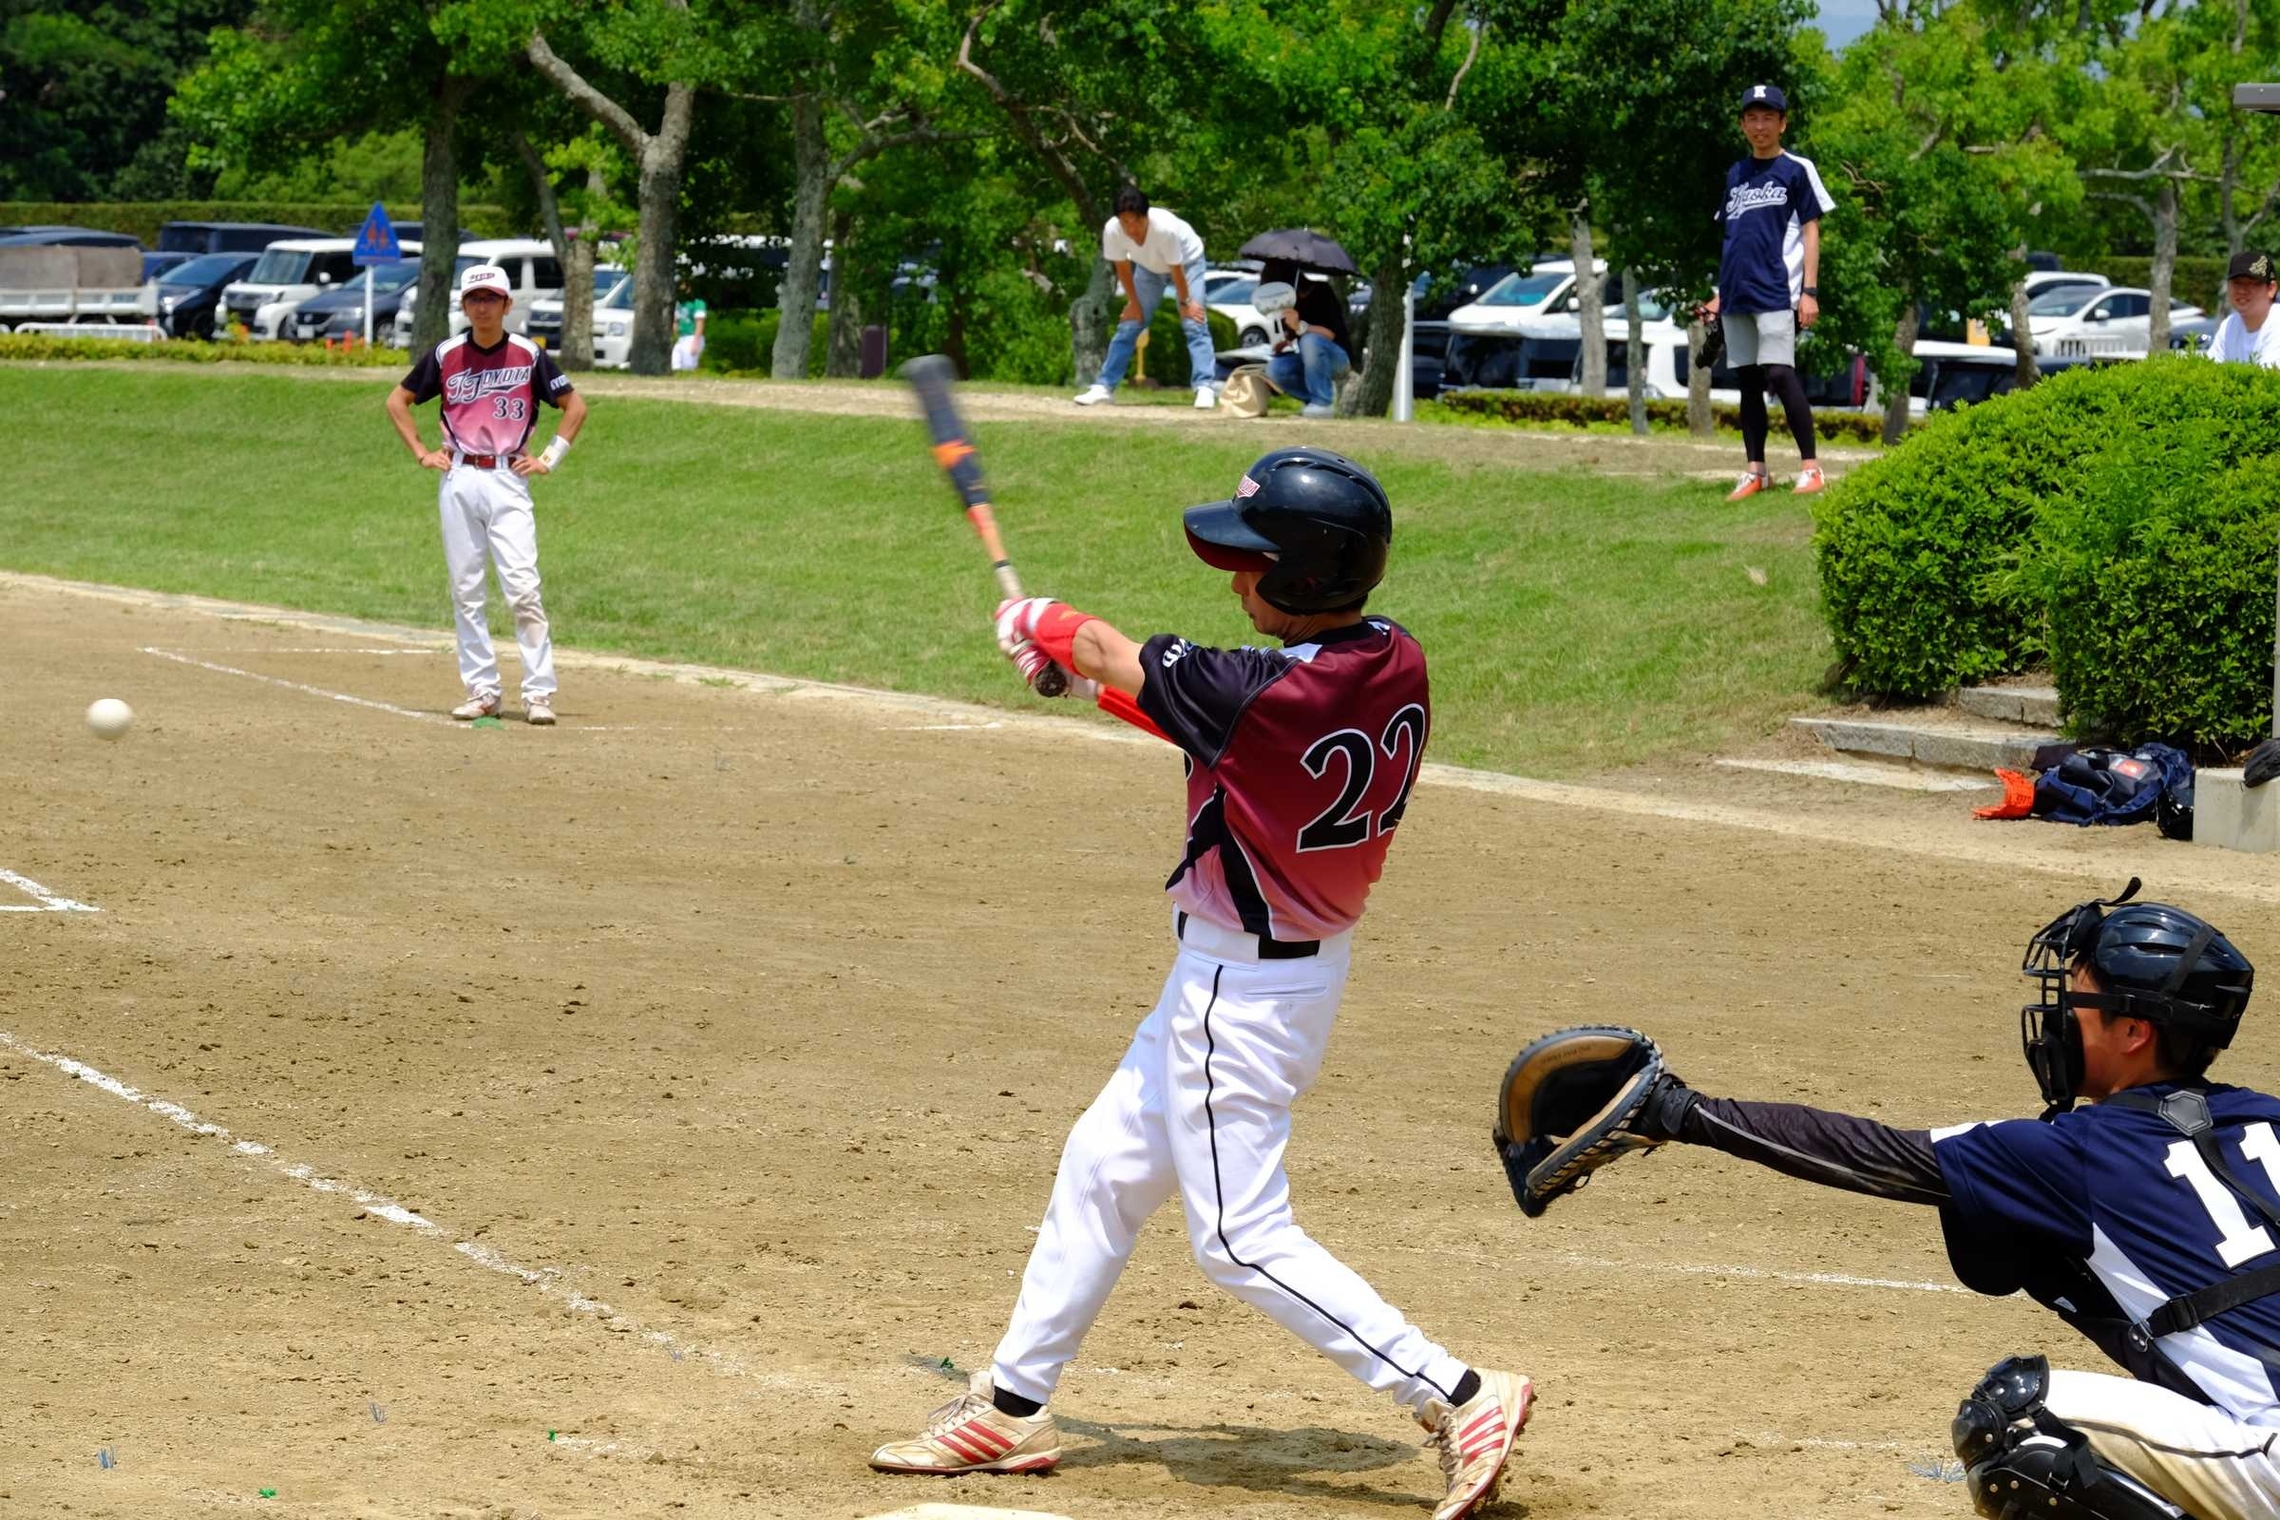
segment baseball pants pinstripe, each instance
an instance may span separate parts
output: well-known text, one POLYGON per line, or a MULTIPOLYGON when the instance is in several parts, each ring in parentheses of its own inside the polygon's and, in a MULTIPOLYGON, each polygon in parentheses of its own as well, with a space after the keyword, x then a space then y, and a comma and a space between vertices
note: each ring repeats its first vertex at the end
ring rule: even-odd
POLYGON ((1292 1103, 1313 1085, 1348 974, 1350 935, 1326 941, 1315 958, 1261 962, 1252 938, 1191 920, 1158 1004, 1140 1026, 1112 1077, 1066 1140, 1047 1213, 1028 1262, 1012 1321, 995 1353, 993 1374, 998 1387, 1044 1403, 1120 1275, 1143 1223, 1176 1190, 1182 1196, 1194 1258, 1215 1284, 1263 1311, 1363 1382, 1414 1407, 1448 1397, 1466 1370, 1295 1224, 1283 1162, 1292 1103))

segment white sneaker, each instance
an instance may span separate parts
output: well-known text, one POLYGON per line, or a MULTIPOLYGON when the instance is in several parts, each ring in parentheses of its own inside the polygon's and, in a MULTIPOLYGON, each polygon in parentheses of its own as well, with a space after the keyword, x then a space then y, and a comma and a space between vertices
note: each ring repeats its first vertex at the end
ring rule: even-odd
POLYGON ((1096 383, 1074 397, 1074 403, 1081 406, 1091 406, 1114 403, 1114 391, 1107 387, 1096 383))
POLYGON ((1309 402, 1302 407, 1302 416, 1306 418, 1323 419, 1335 417, 1334 405, 1309 402))
POLYGON ((1207 410, 1214 409, 1218 404, 1218 393, 1210 386, 1200 386, 1195 391, 1194 409, 1207 410))
POLYGON ((495 695, 471 695, 469 700, 451 710, 452 719, 467 721, 496 716, 500 709, 500 698, 495 695))
POLYGON ((525 698, 526 721, 535 726, 553 726, 557 720, 552 704, 553 699, 550 695, 525 698))
POLYGON ((1514 1444, 1529 1415, 1533 1392, 1529 1379, 1513 1373, 1480 1371, 1481 1387, 1473 1399, 1457 1409, 1437 1401, 1418 1417, 1432 1431, 1426 1446, 1436 1451, 1447 1485, 1447 1494, 1434 1513, 1434 1520, 1459 1520, 1494 1500, 1514 1444))
POLYGON ((1057 1464, 1060 1452, 1053 1416, 1045 1409, 1025 1419, 1007 1415, 993 1406, 991 1372, 986 1368, 973 1373, 966 1392, 931 1413, 926 1429, 912 1440, 880 1446, 869 1461, 879 1471, 931 1474, 970 1472, 1041 1472, 1057 1464))

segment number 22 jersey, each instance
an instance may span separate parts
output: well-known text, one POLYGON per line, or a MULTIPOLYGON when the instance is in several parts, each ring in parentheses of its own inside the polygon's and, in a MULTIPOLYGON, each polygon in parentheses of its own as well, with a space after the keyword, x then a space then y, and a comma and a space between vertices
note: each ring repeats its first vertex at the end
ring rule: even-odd
POLYGON ((442 396, 442 420, 450 446, 465 454, 510 456, 522 453, 535 423, 538 402, 558 407, 573 387, 548 353, 524 337, 509 332, 490 350, 476 345, 471 331, 445 340, 424 356, 401 383, 418 404, 442 396))
POLYGON ((1314 940, 1341 934, 1359 920, 1417 776, 1430 724, 1425 658, 1413 637, 1387 619, 1372 617, 1281 649, 1198 647, 1172 635, 1157 635, 1143 645, 1140 708, 1187 756, 1188 848, 1166 888, 1180 910, 1214 923, 1284 941, 1314 940))

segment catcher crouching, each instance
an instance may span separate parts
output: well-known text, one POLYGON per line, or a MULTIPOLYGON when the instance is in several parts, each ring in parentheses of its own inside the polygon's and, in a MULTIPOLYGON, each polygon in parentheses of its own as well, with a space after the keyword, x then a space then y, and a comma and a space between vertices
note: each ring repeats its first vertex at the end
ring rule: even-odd
POLYGON ((2128 1377, 2053 1369, 2042 1354, 1999 1361, 1962 1402, 1950 1430, 1977 1514, 1998 1520, 2274 1520, 2280 1513, 2280 1098, 2207 1080, 2208 1066, 2231 1041, 2251 994, 2252 966, 2211 924, 2175 906, 2134 902, 2135 879, 2118 897, 2073 906, 2031 938, 2022 968, 2039 992, 2021 1014, 2024 1052, 2047 1104, 2042 1116, 1912 1131, 1806 1106, 1712 1098, 1682 1083, 1644 1034, 1597 1026, 1549 1034, 1521 1051, 1501 1085, 1495 1143, 1522 1210, 1533 1217, 1617 1158, 1672 1142, 1707 1145, 1809 1182, 1938 1208, 1950 1261, 1964 1286, 1994 1296, 2023 1291, 2102 1349, 2128 1377))

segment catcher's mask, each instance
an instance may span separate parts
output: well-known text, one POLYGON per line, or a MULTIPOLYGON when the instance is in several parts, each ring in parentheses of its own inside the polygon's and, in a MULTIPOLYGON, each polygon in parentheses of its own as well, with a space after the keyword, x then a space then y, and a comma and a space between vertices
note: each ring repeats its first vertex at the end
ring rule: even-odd
POLYGON ((2052 1117, 2072 1108, 2084 1078, 2085 1056, 2077 1010, 2090 1008, 2111 1016, 2135 1018, 2194 1034, 2219 1051, 2229 1044, 2246 1007, 2254 969, 2210 923, 2167 904, 2132 902, 2142 883, 2134 876, 2116 897, 2077 904, 2031 937, 2021 971, 2039 984, 2039 999, 2021 1010, 2023 1051, 2052 1117), (2070 986, 2073 973, 2084 966, 2094 971, 2100 992, 2080 992, 2070 986))

